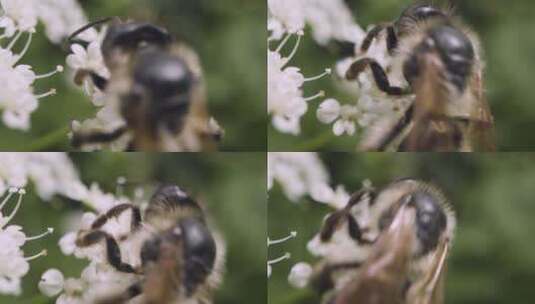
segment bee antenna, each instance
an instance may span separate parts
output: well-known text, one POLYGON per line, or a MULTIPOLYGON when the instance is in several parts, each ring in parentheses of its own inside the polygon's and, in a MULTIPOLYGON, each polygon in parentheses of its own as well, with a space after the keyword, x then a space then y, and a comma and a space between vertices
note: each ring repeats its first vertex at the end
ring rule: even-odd
POLYGON ((91 28, 95 27, 97 25, 109 22, 110 21, 116 17, 105 17, 107 18, 100 19, 89 23, 83 26, 71 34, 67 39, 68 42, 72 42, 76 36, 77 36, 88 29, 91 28))

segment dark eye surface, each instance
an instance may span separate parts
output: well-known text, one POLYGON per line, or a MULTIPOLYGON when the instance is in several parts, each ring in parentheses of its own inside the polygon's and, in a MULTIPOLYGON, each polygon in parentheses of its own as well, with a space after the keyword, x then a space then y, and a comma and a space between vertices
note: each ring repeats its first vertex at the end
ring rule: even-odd
POLYGON ((163 47, 167 45, 171 42, 171 38, 165 29, 146 23, 126 23, 124 24, 114 25, 109 28, 102 45, 102 51, 105 57, 111 50, 116 48, 131 49, 136 49, 141 46, 146 45, 153 45, 163 47))
POLYGON ((203 222, 196 218, 185 218, 180 224, 183 234, 185 264, 186 272, 185 270, 186 277, 184 281, 185 288, 189 294, 193 293, 198 285, 203 282, 212 270, 215 261, 216 253, 216 245, 211 233, 203 222))
POLYGON ((445 214, 436 198, 428 193, 422 192, 417 192, 413 194, 411 203, 416 208, 417 222, 417 236, 423 246, 421 254, 425 254, 437 246, 441 233, 445 230, 447 223, 447 219, 445 214))
POLYGON ((156 98, 163 98, 170 97, 177 94, 188 94, 193 82, 193 77, 185 62, 181 59, 159 50, 151 50, 142 53, 139 58, 134 70, 134 79, 139 83, 145 86, 152 94, 156 98))

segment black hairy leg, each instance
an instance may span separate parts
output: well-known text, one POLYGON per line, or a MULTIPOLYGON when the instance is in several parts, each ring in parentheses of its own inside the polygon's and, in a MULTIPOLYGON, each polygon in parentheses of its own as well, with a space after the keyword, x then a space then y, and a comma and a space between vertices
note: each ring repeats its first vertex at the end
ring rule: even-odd
POLYGON ((119 217, 122 213, 128 210, 132 210, 131 225, 131 231, 135 231, 140 227, 141 223, 141 213, 138 207, 131 204, 124 203, 117 205, 110 209, 105 213, 101 215, 95 220, 91 226, 91 229, 98 229, 107 223, 107 221, 113 218, 119 217))
POLYGON ((105 240, 106 248, 106 254, 108 262, 117 270, 121 272, 130 273, 140 273, 131 265, 122 261, 121 253, 120 248, 116 240, 109 234, 101 230, 93 230, 84 234, 76 240, 76 245, 80 247, 87 247, 98 243, 103 240, 105 240))
POLYGON ((111 142, 122 136, 127 130, 126 126, 123 126, 109 132, 105 132, 97 131, 84 134, 79 132, 74 132, 71 140, 71 144, 76 148, 80 148, 83 144, 107 143, 111 142))
POLYGON ((386 38, 387 50, 391 55, 398 46, 398 38, 395 31, 394 27, 390 24, 380 24, 375 26, 369 31, 367 33, 360 47, 360 50, 362 53, 366 53, 370 47, 373 40, 377 38, 382 31, 386 29, 386 38))
POLYGON ((384 92, 389 95, 396 96, 400 96, 408 94, 409 90, 399 87, 391 85, 387 75, 383 68, 379 64, 377 61, 371 58, 363 58, 354 62, 350 67, 346 73, 346 79, 351 80, 355 80, 368 66, 371 68, 374 80, 380 90, 384 92))

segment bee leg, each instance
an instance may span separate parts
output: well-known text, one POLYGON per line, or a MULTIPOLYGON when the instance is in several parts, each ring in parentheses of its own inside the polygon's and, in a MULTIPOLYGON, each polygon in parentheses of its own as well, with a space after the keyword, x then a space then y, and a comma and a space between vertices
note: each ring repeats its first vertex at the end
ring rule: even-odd
POLYGON ((130 300, 141 294, 143 290, 142 289, 142 284, 139 280, 139 282, 134 283, 127 288, 124 292, 116 296, 111 297, 97 301, 97 304, 119 304, 126 303, 130 300))
POLYGON ((400 96, 408 94, 408 90, 400 87, 392 86, 391 85, 387 75, 383 68, 381 67, 377 61, 371 58, 363 58, 354 62, 350 67, 346 73, 346 79, 351 80, 357 79, 357 78, 368 66, 371 68, 374 79, 379 89, 389 95, 396 96, 400 96))
POLYGON ((320 234, 320 238, 322 242, 326 242, 330 240, 332 236, 339 226, 344 220, 348 220, 348 227, 350 236, 361 244, 369 244, 373 242, 363 239, 361 234, 361 230, 358 224, 351 215, 350 212, 351 208, 361 202, 364 195, 368 194, 373 201, 376 192, 372 189, 363 189, 356 192, 352 195, 344 209, 331 213, 326 219, 324 224, 321 229, 320 234))
POLYGON ((101 230, 92 230, 76 240, 76 245, 80 247, 85 247, 93 245, 101 241, 101 240, 105 240, 106 247, 106 251, 108 262, 117 270, 122 272, 131 273, 140 273, 133 266, 129 264, 122 261, 120 248, 116 240, 109 234, 101 230))
POLYGON ((108 80, 105 78, 93 72, 90 72, 89 74, 94 84, 99 90, 104 91, 106 88, 108 84, 108 80))
POLYGON ((110 209, 104 214, 103 214, 96 219, 91 226, 91 229, 97 229, 101 228, 105 224, 106 224, 109 219, 117 217, 121 215, 125 210, 132 209, 131 226, 132 231, 136 230, 140 227, 141 223, 141 213, 138 207, 131 204, 126 204, 121 204, 117 205, 110 209))
POLYGON ((399 44, 397 35, 396 35, 394 27, 392 25, 388 25, 386 29, 387 29, 387 36, 386 40, 388 53, 392 55, 395 49, 397 49, 398 45, 399 44))
POLYGON ((369 31, 367 33, 361 44, 360 49, 361 53, 366 53, 370 47, 373 41, 380 33, 385 27, 385 25, 384 24, 380 24, 375 26, 369 31))
POLYGON ((71 144, 76 148, 80 148, 83 144, 100 143, 108 143, 113 141, 122 136, 127 130, 126 126, 124 126, 110 132, 101 132, 97 131, 85 134, 74 132, 71 140, 71 144))
POLYGON ((374 243, 374 240, 365 239, 362 235, 362 231, 358 223, 352 215, 348 213, 346 216, 348 224, 348 230, 349 236, 360 244, 366 245, 370 245, 374 243))

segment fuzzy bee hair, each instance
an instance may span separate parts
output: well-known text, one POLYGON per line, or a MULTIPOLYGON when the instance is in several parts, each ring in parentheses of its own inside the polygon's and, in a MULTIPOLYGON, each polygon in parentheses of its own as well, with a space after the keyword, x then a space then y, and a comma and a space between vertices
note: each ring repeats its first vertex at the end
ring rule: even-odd
MULTIPOLYGON (((322 242, 327 243, 332 241, 341 242, 340 234, 347 235, 343 241, 352 243, 354 248, 341 259, 326 256, 317 265, 310 285, 328 299, 332 299, 351 282, 359 279, 369 261, 377 252, 377 242, 389 227, 399 210, 404 206, 412 205, 415 209, 415 219, 413 233, 416 241, 412 243, 407 271, 398 279, 406 280, 408 284, 419 284, 428 278, 429 274, 437 265, 437 254, 445 245, 449 247, 453 240, 456 223, 456 218, 453 209, 442 192, 434 185, 418 180, 406 178, 394 181, 380 189, 367 188, 353 194, 347 206, 328 215, 324 222, 320 233, 322 242), (365 213, 366 218, 359 218, 355 213, 361 203, 368 203, 368 209, 365 213)), ((347 244, 343 248, 351 248, 347 244)))
POLYGON ((185 304, 211 304, 213 292, 221 285, 225 264, 225 243, 221 235, 208 222, 204 210, 200 204, 176 186, 168 185, 157 190, 142 213, 138 206, 127 204, 119 204, 97 218, 93 223, 90 230, 79 232, 76 244, 80 247, 86 247, 105 241, 106 257, 109 264, 119 272, 135 274, 139 279, 122 292, 118 291, 113 295, 103 295, 98 304, 126 303, 132 299, 148 304, 156 303, 169 304, 176 303, 185 304), (127 211, 131 211, 131 235, 116 239, 103 228, 108 220, 117 217, 127 211), (139 252, 139 264, 130 264, 122 259, 120 243, 126 238, 140 245, 136 247, 139 252))

